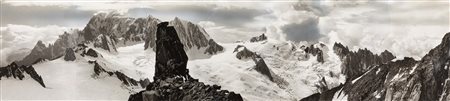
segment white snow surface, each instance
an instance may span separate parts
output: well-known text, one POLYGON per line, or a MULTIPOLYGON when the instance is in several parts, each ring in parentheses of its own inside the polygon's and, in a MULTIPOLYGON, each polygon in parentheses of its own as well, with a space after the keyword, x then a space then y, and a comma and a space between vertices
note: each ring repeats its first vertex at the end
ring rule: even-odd
POLYGON ((153 67, 154 65, 154 53, 144 51, 143 43, 131 46, 118 48, 118 53, 108 53, 107 51, 97 48, 93 49, 100 53, 103 58, 95 58, 87 56, 84 58, 77 54, 76 57, 77 57, 76 61, 71 62, 65 61, 61 58, 51 61, 40 63, 33 66, 38 74, 41 75, 47 88, 44 88, 31 78, 27 77, 22 81, 14 79, 10 79, 2 78, 1 82, 2 100, 127 100, 130 94, 140 90, 142 90, 142 88, 127 87, 123 85, 121 81, 114 76, 103 76, 95 78, 92 76, 94 73, 93 65, 86 62, 89 60, 97 60, 102 67, 110 71, 119 71, 132 78, 139 80, 139 79, 148 78, 150 79, 153 75, 154 71, 153 67))
MULTIPOLYGON (((334 87, 344 82, 345 77, 340 72, 340 62, 337 56, 331 51, 325 51, 325 63, 320 63, 316 61, 316 57, 307 55, 300 47, 303 43, 285 42, 270 39, 267 41, 252 43, 248 42, 232 43, 219 43, 225 48, 224 52, 221 52, 206 59, 192 59, 188 61, 188 67, 190 75, 209 85, 216 84, 222 86, 222 89, 236 92, 241 94, 244 99, 249 101, 286 100, 298 100, 308 96, 319 91, 315 86, 324 76, 329 88, 334 87), (251 60, 239 60, 233 51, 239 45, 244 45, 250 50, 260 54, 272 72, 280 77, 289 83, 288 85, 280 85, 274 82, 254 69, 255 63, 251 60), (292 47, 298 48, 292 51, 292 47)), ((155 52, 151 50, 144 50, 144 43, 117 48, 118 53, 111 53, 99 48, 93 48, 102 56, 99 58, 77 56, 77 60, 72 62, 65 61, 61 58, 56 60, 41 63, 34 65, 35 69, 42 77, 48 88, 43 88, 35 81, 28 77, 22 81, 14 79, 1 79, 2 100, 26 100, 30 99, 37 100, 127 100, 130 94, 143 89, 138 87, 126 87, 114 76, 102 76, 94 78, 93 65, 86 62, 89 60, 96 60, 104 68, 109 71, 119 71, 132 78, 138 80, 147 78, 152 81, 153 80, 155 59, 155 52)), ((332 45, 326 45, 329 47, 322 47, 324 50, 331 49, 332 45)))
POLYGON ((303 50, 299 49, 301 43, 284 42, 270 39, 267 41, 252 43, 247 42, 220 44, 225 47, 225 52, 215 55, 208 59, 198 59, 189 61, 188 66, 191 75, 199 80, 208 84, 214 84, 221 85, 223 89, 234 91, 241 94, 245 100, 255 101, 276 100, 298 100, 317 92, 317 88, 313 86, 324 77, 330 87, 334 87, 344 82, 345 78, 344 76, 340 74, 340 62, 337 56, 331 51, 326 51, 326 56, 328 56, 323 64, 316 61, 316 57, 311 56, 305 59, 305 54, 303 50), (233 52, 237 45, 242 45, 262 56, 269 68, 277 75, 286 80, 289 84, 286 86, 278 86, 278 84, 271 81, 265 76, 254 70, 255 63, 250 60, 240 60, 236 58, 236 53, 233 52), (295 52, 291 50, 294 45, 298 48, 295 52))
POLYGON ((47 88, 44 88, 35 81, 30 77, 26 77, 23 81, 15 79, 2 79, 1 84, 2 100, 125 100, 128 98, 129 94, 127 90, 121 87, 121 82, 112 77, 108 77, 100 79, 95 79, 90 76, 93 74, 93 66, 87 63, 79 62, 67 62, 61 58, 56 60, 46 62, 34 65, 36 72, 41 75, 47 88))

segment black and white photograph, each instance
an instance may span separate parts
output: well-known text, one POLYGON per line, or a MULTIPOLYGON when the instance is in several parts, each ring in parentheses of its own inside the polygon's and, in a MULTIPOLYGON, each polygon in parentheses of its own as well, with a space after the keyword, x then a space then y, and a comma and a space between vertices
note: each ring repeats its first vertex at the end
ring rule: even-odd
POLYGON ((450 0, 0 0, 0 101, 6 101, 450 101, 450 0))

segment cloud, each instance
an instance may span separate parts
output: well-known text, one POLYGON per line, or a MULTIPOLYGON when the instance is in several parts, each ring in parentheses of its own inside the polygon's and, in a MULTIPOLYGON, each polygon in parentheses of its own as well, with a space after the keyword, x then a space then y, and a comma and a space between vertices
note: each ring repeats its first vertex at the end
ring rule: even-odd
POLYGON ((228 26, 239 27, 247 23, 254 22, 256 17, 261 16, 266 14, 270 14, 270 12, 262 9, 254 9, 235 6, 224 7, 215 5, 213 4, 208 5, 174 5, 172 6, 168 5, 160 6, 156 5, 151 8, 133 8, 128 10, 129 15, 152 15, 156 17, 169 20, 175 17, 179 17, 191 21, 195 22, 204 21, 212 21, 216 23, 220 23, 222 25, 228 26))
POLYGON ((294 10, 301 11, 306 11, 311 12, 318 16, 324 16, 328 15, 328 14, 330 11, 328 7, 329 6, 322 5, 320 1, 300 1, 297 3, 292 5, 294 9, 294 10))
POLYGON ((446 3, 432 2, 421 3, 413 2, 396 2, 392 3, 386 2, 379 2, 377 3, 369 2, 355 5, 342 7, 337 6, 326 16, 320 17, 319 26, 321 33, 327 37, 322 40, 332 43, 336 41, 341 42, 353 49, 366 48, 376 53, 380 53, 386 49, 392 52, 400 58, 405 56, 412 57, 419 59, 440 43, 441 39, 445 33, 449 31, 449 7, 446 3))
MULTIPOLYGON (((128 16, 133 17, 146 17, 150 15, 164 21, 172 20, 176 17, 196 23, 203 21, 208 21, 213 22, 218 26, 223 26, 225 29, 214 29, 217 30, 223 30, 221 31, 214 31, 214 34, 222 34, 228 36, 239 33, 250 35, 255 35, 252 33, 261 33, 261 30, 267 26, 277 18, 271 15, 271 9, 261 9, 266 6, 259 3, 210 3, 177 2, 168 4, 167 2, 148 2, 138 3, 141 1, 118 3, 112 1, 98 2, 53 2, 49 3, 35 2, 10 2, 2 3, 3 8, 2 12, 4 16, 2 26, 6 26, 8 24, 14 24, 38 26, 54 25, 83 28, 94 13, 101 11, 117 10, 128 16)), ((227 43, 232 41, 223 41, 227 43)))
POLYGON ((300 23, 292 23, 285 25, 281 27, 282 31, 289 37, 286 37, 287 40, 298 41, 296 42, 303 41, 317 41, 321 36, 318 26, 318 20, 313 18, 309 18, 300 23))
POLYGON ((246 41, 250 39, 252 37, 265 33, 265 30, 262 29, 258 30, 249 30, 244 28, 240 28, 230 27, 218 25, 211 21, 202 21, 198 23, 198 24, 203 27, 206 31, 215 41, 225 43, 230 43, 238 41, 246 41))
POLYGON ((16 54, 27 53, 27 50, 32 49, 39 39, 40 40, 41 40, 45 43, 52 43, 57 39, 59 35, 63 34, 64 31, 69 31, 70 29, 71 28, 56 26, 57 25, 52 25, 41 27, 35 27, 24 25, 14 25, 10 24, 6 26, 1 28, 0 42, 1 46, 0 48, 1 56, 2 54, 0 63, 4 66, 10 62, 14 61, 16 59, 11 58, 7 58, 11 55, 22 57, 16 54))
POLYGON ((82 11, 74 9, 74 7, 49 6, 13 6, 9 4, 1 3, 2 9, 2 21, 1 26, 6 26, 7 24, 26 25, 38 26, 55 25, 71 27, 84 27, 90 18, 95 12, 93 11, 82 11))

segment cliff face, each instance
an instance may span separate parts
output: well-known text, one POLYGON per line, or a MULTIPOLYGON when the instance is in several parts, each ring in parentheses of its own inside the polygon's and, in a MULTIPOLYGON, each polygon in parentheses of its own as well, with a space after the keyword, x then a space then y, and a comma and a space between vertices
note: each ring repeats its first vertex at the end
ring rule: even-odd
POLYGON ((342 62, 342 67, 341 65, 342 70, 341 73, 347 76, 347 80, 352 80, 358 77, 375 66, 385 63, 386 63, 395 58, 389 51, 385 51, 380 54, 381 55, 374 54, 370 51, 366 49, 359 49, 358 51, 354 52, 351 51, 346 47, 339 43, 335 43, 333 48, 335 53, 337 54, 342 62))
POLYGON ((157 37, 156 44, 157 42, 156 51, 157 56, 156 58, 155 73, 154 80, 160 79, 171 78, 178 76, 184 77, 184 79, 189 79, 191 78, 188 73, 188 71, 186 67, 188 59, 186 53, 183 48, 183 45, 178 37, 177 33, 174 28, 175 27, 170 26, 169 27, 167 22, 163 22, 163 23, 158 24, 157 37))
POLYGON ((188 59, 182 43, 178 36, 177 32, 173 26, 168 26, 169 22, 163 22, 158 25, 157 31, 156 50, 157 55, 156 58, 155 71, 154 82, 150 82, 144 91, 131 95, 130 94, 129 101, 148 101, 171 100, 177 100, 175 101, 183 100, 187 101, 198 100, 216 100, 239 101, 243 101, 242 97, 238 94, 224 90, 220 90, 221 87, 217 85, 210 86, 198 81, 198 80, 193 78, 189 75, 189 71, 186 67, 188 59))

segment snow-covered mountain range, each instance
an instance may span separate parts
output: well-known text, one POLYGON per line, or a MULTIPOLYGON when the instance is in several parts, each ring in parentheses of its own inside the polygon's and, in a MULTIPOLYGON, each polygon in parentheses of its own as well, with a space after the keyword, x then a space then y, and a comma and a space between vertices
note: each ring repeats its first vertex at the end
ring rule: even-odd
POLYGON ((2 99, 9 100, 131 100, 147 98, 139 95, 156 95, 155 91, 162 94, 158 98, 189 99, 208 99, 209 97, 233 100, 240 100, 239 96, 244 100, 254 101, 279 100, 303 100, 307 101, 326 100, 349 100, 353 101, 366 100, 440 100, 444 101, 449 99, 448 69, 450 56, 450 33, 446 34, 441 44, 431 51, 419 61, 409 58, 399 59, 388 51, 377 54, 365 49, 354 51, 339 43, 317 43, 282 41, 270 38, 263 34, 247 40, 233 43, 216 43, 201 26, 194 23, 176 18, 170 21, 165 22, 151 16, 143 18, 132 18, 112 12, 94 14, 84 29, 63 33, 53 44, 45 45, 42 41, 38 41, 35 46, 25 58, 16 61, 5 67, 0 68, 2 99), (204 96, 190 96, 197 93, 187 92, 190 88, 178 90, 179 85, 186 85, 195 89, 194 92, 202 92, 204 96), (166 33, 176 34, 178 41, 164 35, 166 33), (179 98, 171 97, 175 94, 181 94, 190 97, 179 98), (159 89, 169 89, 174 90, 172 93, 159 89), (174 74, 163 74, 171 70, 174 74), (158 49, 168 50, 158 52, 158 49), (186 68, 180 70, 171 68, 186 68), (174 86, 164 86, 165 83, 174 86), (187 61, 182 54, 186 54, 187 61))

